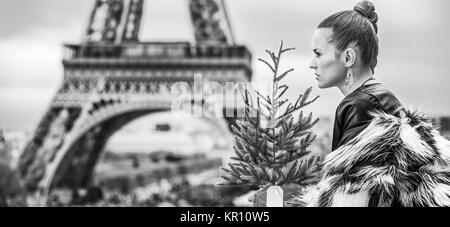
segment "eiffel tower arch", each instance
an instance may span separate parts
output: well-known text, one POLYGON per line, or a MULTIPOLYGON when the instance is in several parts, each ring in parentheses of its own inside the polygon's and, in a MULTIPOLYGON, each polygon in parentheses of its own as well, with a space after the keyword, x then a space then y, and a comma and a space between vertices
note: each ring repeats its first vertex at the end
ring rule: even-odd
MULTIPOLYGON (((105 144, 110 136, 125 125, 140 117, 158 112, 170 110, 175 97, 171 91, 172 85, 182 81, 192 86, 195 74, 201 73, 204 79, 222 84, 226 82, 247 82, 251 80, 251 52, 244 46, 235 44, 229 21, 223 0, 187 0, 196 43, 180 42, 142 42, 138 39, 143 11, 144 0, 96 0, 89 22, 85 37, 79 45, 65 45, 65 55, 63 60, 64 80, 20 158, 19 171, 29 191, 47 194, 53 189, 59 187, 82 188, 91 184, 92 173, 105 144)), ((222 129, 227 131, 234 120, 234 116, 227 118, 217 118, 211 120, 222 129)), ((224 104, 223 113, 236 113, 238 107, 224 104)), ((189 99, 189 103, 199 103, 189 99)))

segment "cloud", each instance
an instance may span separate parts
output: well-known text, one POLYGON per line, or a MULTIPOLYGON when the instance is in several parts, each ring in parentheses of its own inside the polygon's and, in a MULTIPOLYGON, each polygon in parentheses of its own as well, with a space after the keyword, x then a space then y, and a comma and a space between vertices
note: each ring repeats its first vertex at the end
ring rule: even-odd
POLYGON ((0 88, 0 105, 1 109, 0 114, 0 128, 3 128, 15 130, 25 130, 29 131, 34 130, 43 115, 47 109, 52 98, 56 91, 56 89, 48 88, 50 89, 44 89, 25 87, 13 87, 9 88, 0 88))
POLYGON ((63 28, 55 30, 44 27, 37 27, 26 32, 26 35, 21 35, 0 39, 0 87, 9 87, 13 86, 51 88, 60 82, 62 78, 62 63, 63 45, 62 40, 67 41, 78 42, 81 38, 80 23, 72 23, 63 28))
POLYGON ((51 100, 61 83, 63 78, 62 61, 62 40, 73 40, 77 33, 82 33, 79 29, 81 26, 77 23, 72 23, 65 27, 55 30, 44 27, 36 27, 24 33, 28 35, 18 35, 0 39, 0 128, 5 127, 15 129, 21 129, 32 130, 37 124, 49 105, 51 100))
MULTIPOLYGON (((79 43, 85 31, 93 1, 67 0, 0 0, 0 86, 0 127, 4 125, 17 128, 34 128, 47 107, 63 78, 61 60, 63 42, 79 43)), ((441 114, 450 114, 450 107, 446 105, 449 92, 446 86, 450 83, 448 63, 450 56, 450 44, 447 40, 450 33, 448 22, 450 15, 446 12, 450 5, 448 0, 398 0, 388 1, 374 0, 380 19, 380 57, 376 76, 390 88, 408 105, 423 106, 431 112, 441 114)), ((281 39, 288 46, 297 48, 295 52, 288 54, 285 59, 284 68, 293 67, 297 70, 286 79, 291 88, 287 95, 291 100, 310 86, 316 87, 316 82, 308 68, 310 53, 310 37, 315 27, 325 16, 340 10, 350 9, 358 1, 308 0, 301 1, 293 0, 255 0, 235 1, 229 0, 227 4, 237 42, 248 46, 254 55, 254 79, 270 82, 270 74, 255 58, 265 57, 264 49, 276 50, 281 39)), ((143 41, 158 40, 193 41, 186 1, 172 0, 146 0, 141 37, 143 41)), ((342 96, 336 89, 319 90, 315 88, 313 93, 321 96, 318 102, 310 106, 310 110, 318 114, 332 115, 342 96)))
POLYGON ((0 28, 0 37, 4 38, 15 37, 20 35, 25 36, 31 31, 37 29, 48 29, 56 31, 59 30, 64 29, 69 25, 73 23, 79 23, 86 25, 89 18, 90 8, 94 5, 94 1, 90 0, 66 0, 62 1, 58 0, 41 0, 37 1, 33 0, 0 0, 0 28))
POLYGON ((62 72, 58 66, 61 60, 61 49, 53 46, 54 45, 46 45, 39 41, 14 39, 12 40, 3 41, 0 45, 0 87, 40 87, 49 88, 55 85, 55 81, 59 81, 62 72))

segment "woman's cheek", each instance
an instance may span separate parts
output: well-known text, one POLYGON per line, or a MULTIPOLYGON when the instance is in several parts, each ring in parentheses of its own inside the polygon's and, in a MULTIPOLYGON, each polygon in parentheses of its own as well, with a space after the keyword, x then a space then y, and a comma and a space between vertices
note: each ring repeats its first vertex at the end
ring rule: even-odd
POLYGON ((322 59, 321 64, 322 72, 320 73, 324 74, 324 77, 326 73, 327 75, 329 71, 331 66, 330 63, 330 61, 326 59, 322 59))

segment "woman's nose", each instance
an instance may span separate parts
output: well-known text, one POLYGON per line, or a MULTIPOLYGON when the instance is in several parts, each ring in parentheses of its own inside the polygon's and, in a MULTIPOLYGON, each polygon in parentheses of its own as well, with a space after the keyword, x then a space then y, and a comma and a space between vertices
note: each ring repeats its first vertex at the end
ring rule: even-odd
POLYGON ((312 59, 309 65, 309 68, 312 69, 316 69, 317 67, 317 65, 315 59, 312 59))

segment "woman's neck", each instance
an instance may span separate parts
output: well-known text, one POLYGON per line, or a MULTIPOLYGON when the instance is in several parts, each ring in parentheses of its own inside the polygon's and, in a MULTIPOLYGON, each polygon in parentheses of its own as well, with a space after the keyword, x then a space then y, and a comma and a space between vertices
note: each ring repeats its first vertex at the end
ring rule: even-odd
POLYGON ((355 73, 349 81, 347 85, 343 84, 339 86, 338 87, 343 95, 346 96, 350 94, 360 87, 369 80, 373 78, 373 75, 372 70, 368 69, 370 70, 364 70, 359 72, 355 72, 355 73))

